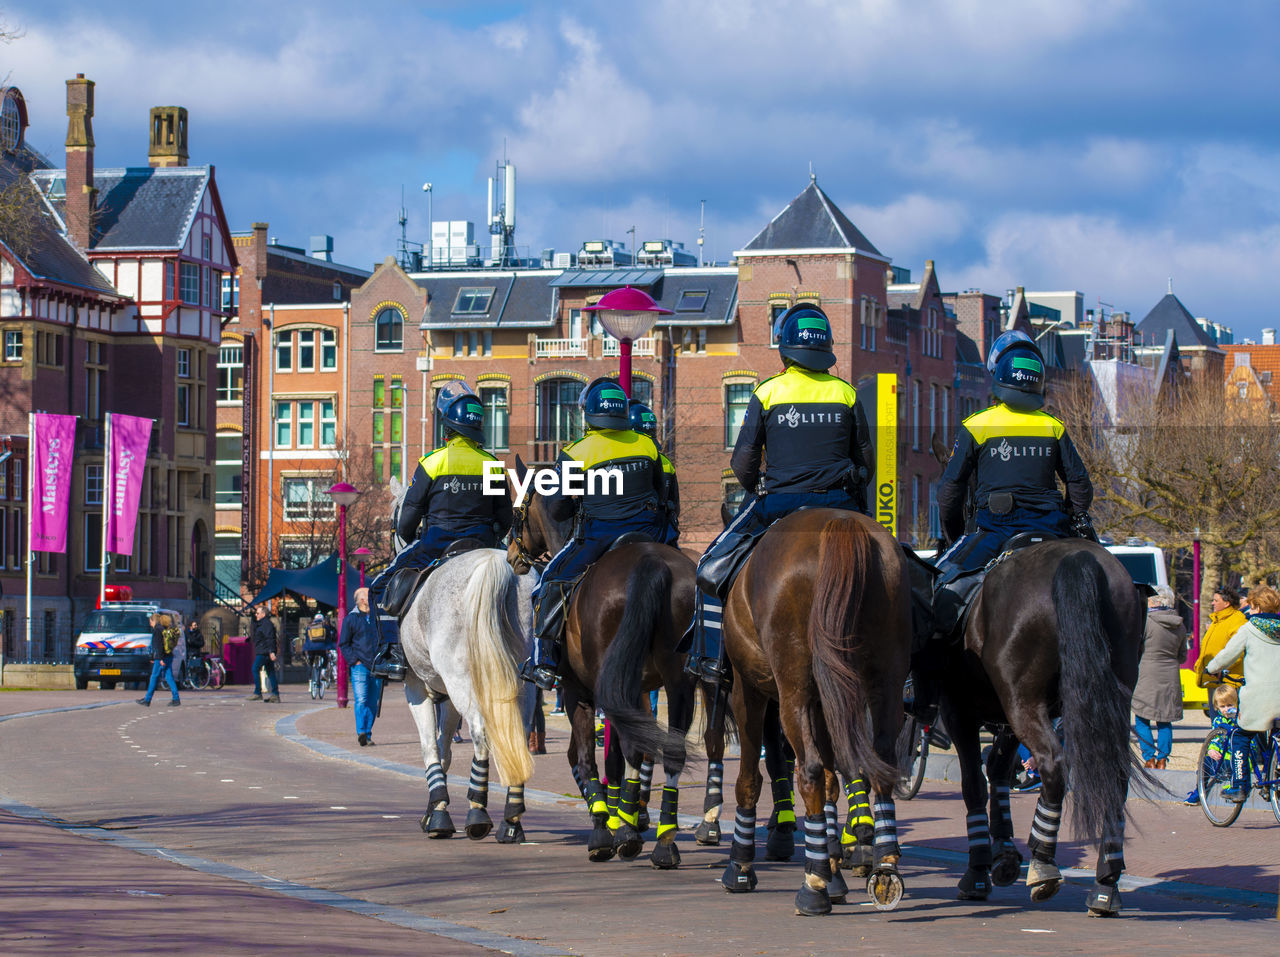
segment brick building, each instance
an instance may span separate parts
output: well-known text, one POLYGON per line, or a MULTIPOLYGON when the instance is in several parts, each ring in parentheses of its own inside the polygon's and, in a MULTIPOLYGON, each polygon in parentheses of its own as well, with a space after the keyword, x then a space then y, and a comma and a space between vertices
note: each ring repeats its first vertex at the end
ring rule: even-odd
MULTIPOLYGON (((73 627, 97 598, 100 564, 104 414, 109 411, 154 418, 133 554, 114 556, 107 579, 133 584, 137 597, 162 599, 185 611, 194 611, 212 582, 213 451, 206 439, 214 416, 215 349, 223 316, 217 290, 236 262, 211 166, 187 167, 187 113, 178 106, 152 109, 148 167, 94 168, 94 83, 81 76, 67 81, 66 169, 56 169, 44 158, 11 142, 3 158, 4 175, 28 187, 35 206, 23 220, 37 229, 36 241, 25 250, 4 245, 0 319, 6 344, 0 429, 19 438, 4 477, 8 502, 23 491, 18 470, 25 467, 26 412, 33 410, 78 415, 68 553, 37 556, 33 614, 41 649, 64 654, 73 627)), ((5 647, 13 651, 10 622, 23 616, 24 581, 11 561, 25 550, 25 511, 21 505, 6 510, 5 647)))

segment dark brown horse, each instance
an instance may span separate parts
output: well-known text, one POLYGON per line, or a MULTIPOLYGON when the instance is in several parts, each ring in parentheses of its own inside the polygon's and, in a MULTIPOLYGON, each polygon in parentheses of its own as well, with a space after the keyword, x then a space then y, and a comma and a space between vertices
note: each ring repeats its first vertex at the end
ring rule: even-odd
MULTIPOLYGON (((623 544, 605 553, 584 575, 567 613, 563 677, 564 704, 571 721, 570 764, 594 823, 587 850, 592 861, 636 857, 644 847, 640 829, 640 771, 646 756, 660 755, 666 775, 652 863, 656 868, 677 868, 681 859, 676 844, 679 779, 686 763, 685 736, 693 720, 695 681, 683 673, 684 656, 674 650, 694 613, 695 563, 678 549, 653 542, 623 544), (610 817, 595 758, 594 713, 599 706, 618 738, 627 769, 617 808, 618 828, 609 829, 610 817), (663 734, 649 708, 648 691, 666 687, 669 731, 663 734)), ((549 515, 541 496, 531 495, 515 513, 508 559, 518 572, 533 566, 544 555, 557 553, 571 533, 570 523, 558 523, 549 515)), ((524 480, 524 463, 517 457, 518 475, 524 480)))
MULTIPOLYGON (((732 702, 744 756, 759 754, 767 703, 776 700, 783 730, 795 751, 799 790, 805 806, 805 878, 795 902, 798 915, 829 914, 833 898, 841 900, 840 849, 834 807, 840 789, 837 773, 850 783, 862 775, 870 781, 874 791, 875 859, 867 889, 877 907, 889 910, 899 902, 904 887, 896 866, 899 856, 892 794, 897 778, 895 743, 903 720, 902 689, 908 669, 911 635, 909 582, 899 545, 886 530, 864 515, 842 510, 807 508, 780 520, 764 534, 730 591, 724 615, 725 647, 735 675, 732 702)), ((758 761, 743 760, 737 781, 734 843, 722 883, 729 892, 751 891, 758 881, 753 870, 756 808, 762 787, 758 761)))

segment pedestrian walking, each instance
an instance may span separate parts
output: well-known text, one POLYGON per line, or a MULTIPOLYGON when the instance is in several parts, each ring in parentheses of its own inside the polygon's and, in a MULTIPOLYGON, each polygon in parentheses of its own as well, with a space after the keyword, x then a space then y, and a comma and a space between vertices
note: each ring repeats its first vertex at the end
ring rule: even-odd
POLYGON ((1174 593, 1168 586, 1159 586, 1148 602, 1148 612, 1138 678, 1132 695, 1131 706, 1135 716, 1135 728, 1146 768, 1165 769, 1172 747, 1172 723, 1183 717, 1180 666, 1186 655, 1188 639, 1182 619, 1174 609, 1174 593))
POLYGON ((254 693, 248 698, 272 702, 279 702, 279 689, 276 665, 279 654, 279 641, 276 628, 269 616, 269 609, 265 604, 255 607, 256 622, 253 629, 252 640, 255 656, 252 667, 254 686, 254 693), (261 673, 265 667, 270 687, 270 695, 265 695, 266 688, 262 686, 261 673))
POLYGON ((153 613, 148 617, 152 628, 150 652, 153 664, 147 690, 143 698, 138 699, 137 703, 149 707, 153 696, 161 679, 165 681, 171 692, 170 706, 180 706, 178 685, 172 670, 174 652, 182 638, 181 631, 174 623, 172 617, 166 613, 153 613))
POLYGON ((355 591, 356 610, 347 614, 343 621, 338 645, 341 655, 348 664, 352 690, 357 737, 360 747, 376 744, 371 737, 383 680, 373 674, 372 668, 379 649, 378 633, 370 611, 369 588, 360 588, 355 591))

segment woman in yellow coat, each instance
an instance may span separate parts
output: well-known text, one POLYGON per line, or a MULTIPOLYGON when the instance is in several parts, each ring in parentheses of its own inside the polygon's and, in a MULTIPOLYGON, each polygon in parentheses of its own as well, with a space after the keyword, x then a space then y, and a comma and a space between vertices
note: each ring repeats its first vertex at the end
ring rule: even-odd
MULTIPOLYGON (((1237 592, 1224 585, 1213 593, 1211 606, 1210 624, 1201 641, 1199 657, 1195 666, 1198 686, 1207 688, 1209 701, 1213 701, 1213 693, 1219 682, 1204 672, 1209 661, 1223 649, 1239 628, 1247 622, 1247 618, 1239 609, 1240 598, 1237 592)), ((1239 687, 1243 685, 1242 665, 1237 662, 1223 673, 1223 683, 1239 687)))

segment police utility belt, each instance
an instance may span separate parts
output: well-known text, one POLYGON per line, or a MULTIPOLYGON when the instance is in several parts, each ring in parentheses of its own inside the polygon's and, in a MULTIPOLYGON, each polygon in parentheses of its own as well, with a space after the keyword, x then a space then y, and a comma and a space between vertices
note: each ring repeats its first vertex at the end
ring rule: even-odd
MULTIPOLYGON (((600 519, 603 517, 583 505, 578 509, 574 519, 573 538, 575 542, 580 543, 586 539, 585 526, 588 521, 600 519)), ((656 514, 663 510, 662 504, 655 500, 647 500, 641 506, 642 510, 656 514)), ((604 521, 613 520, 605 517, 604 521)))
POLYGON ((1012 492, 994 492, 988 496, 986 510, 997 516, 1007 516, 1017 508, 1024 508, 1040 513, 1050 513, 1063 509, 1061 504, 1055 505, 1038 502, 1019 502, 1012 492))

